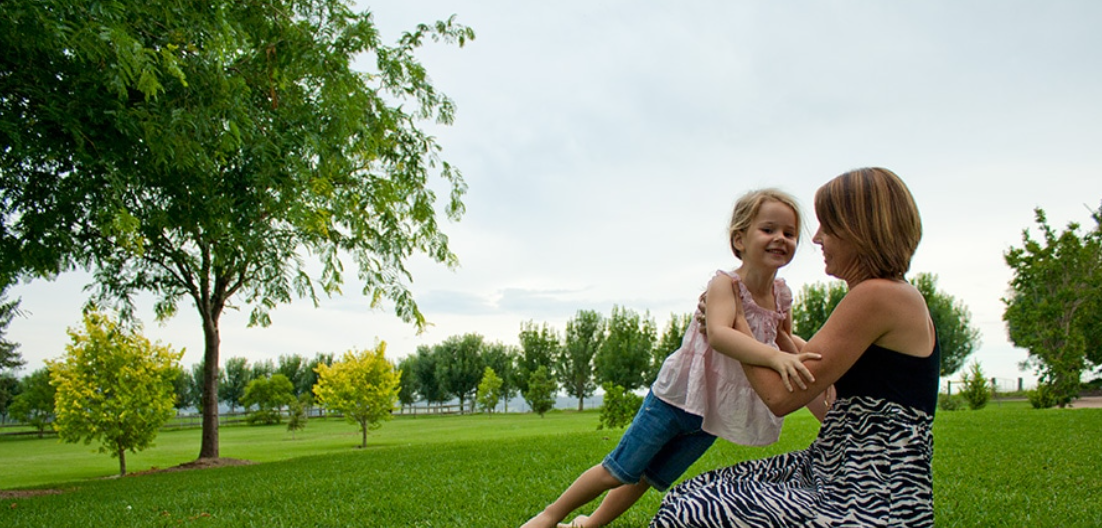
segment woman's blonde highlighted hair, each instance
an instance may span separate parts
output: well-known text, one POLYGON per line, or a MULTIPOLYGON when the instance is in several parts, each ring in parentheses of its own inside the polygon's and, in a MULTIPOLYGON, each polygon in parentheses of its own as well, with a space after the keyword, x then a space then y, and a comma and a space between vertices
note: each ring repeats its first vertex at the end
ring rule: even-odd
POLYGON ((862 168, 840 175, 819 188, 815 196, 815 211, 823 231, 852 243, 856 247, 858 263, 869 278, 901 279, 909 269, 911 259, 921 239, 922 233, 921 218, 913 197, 904 182, 892 171, 881 168, 862 168))
POLYGON ((795 214, 797 233, 801 233, 802 219, 800 209, 795 198, 786 192, 773 188, 767 188, 748 192, 738 199, 733 210, 728 229, 728 238, 731 249, 737 258, 741 259, 741 252, 736 248, 734 240, 737 233, 745 233, 750 227, 763 204, 770 201, 778 202, 791 208, 795 214))

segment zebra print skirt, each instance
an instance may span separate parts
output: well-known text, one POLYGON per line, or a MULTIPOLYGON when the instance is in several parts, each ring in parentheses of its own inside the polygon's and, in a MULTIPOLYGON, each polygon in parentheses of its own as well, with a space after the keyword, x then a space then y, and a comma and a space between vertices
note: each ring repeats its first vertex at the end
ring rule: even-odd
POLYGON ((934 525, 932 486, 932 416, 922 411, 883 400, 866 397, 851 397, 837 400, 822 424, 818 438, 805 450, 742 463, 702 474, 670 489, 651 524, 651 528, 792 527, 924 527, 934 525))

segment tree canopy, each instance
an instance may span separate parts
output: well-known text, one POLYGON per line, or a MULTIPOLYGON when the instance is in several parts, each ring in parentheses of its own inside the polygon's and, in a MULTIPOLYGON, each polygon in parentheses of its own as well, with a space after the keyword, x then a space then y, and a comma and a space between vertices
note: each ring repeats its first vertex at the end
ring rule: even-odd
POLYGON ((420 327, 426 323, 407 287, 411 277, 404 262, 416 252, 451 267, 458 262, 438 224, 437 199, 430 177, 445 181, 444 216, 459 220, 466 186, 458 170, 440 158, 440 146, 418 126, 423 121, 451 124, 455 104, 435 88, 414 53, 428 39, 463 45, 475 34, 452 19, 413 28, 392 45, 384 44, 369 12, 356 13, 342 0, 280 0, 192 2, 9 0, 0 3, 0 263, 0 278, 19 275, 49 276, 76 268, 92 269, 99 303, 114 302, 124 316, 132 314, 134 293, 153 293, 157 318, 171 317, 182 299, 189 299, 200 315, 205 346, 202 457, 218 457, 217 406, 221 314, 232 298, 250 307, 250 324, 269 325, 271 309, 298 296, 318 303, 319 294, 339 294, 345 279, 345 258, 355 262, 361 290, 376 307, 387 301, 402 319, 420 327))
MULTIPOLYGON (((980 332, 971 324, 971 313, 963 302, 943 291, 937 290, 937 276, 929 273, 918 273, 909 281, 923 296, 936 329, 941 349, 940 376, 949 376, 958 371, 980 342, 980 332)), ((796 298, 792 308, 793 320, 793 333, 808 340, 820 329, 847 291, 845 283, 841 281, 831 281, 827 283, 816 283, 803 286, 796 298)))
POLYGON ((11 417, 30 425, 36 429, 40 438, 53 421, 55 416, 55 399, 56 389, 50 382, 50 375, 48 369, 42 368, 35 371, 20 381, 20 392, 15 398, 10 408, 11 417))
POLYGON ((1006 307, 1003 316, 1010 339, 1016 346, 1027 349, 1029 356, 1025 363, 1034 367, 1038 372, 1049 403, 1064 406, 1078 396, 1081 374, 1088 364, 1102 364, 1102 272, 1102 206, 1091 214, 1096 226, 1079 234, 1080 224, 1072 221, 1061 233, 1050 227, 1043 209, 1035 209, 1035 224, 1041 238, 1035 239, 1028 228, 1022 231, 1022 247, 1010 247, 1003 257, 1013 273, 1007 297, 1002 299, 1006 307))
POLYGON ((579 310, 573 318, 567 321, 564 342, 556 358, 555 370, 561 385, 569 395, 578 398, 578 410, 582 411, 584 407, 584 398, 592 395, 596 387, 594 372, 593 359, 605 338, 605 321, 600 313, 590 310, 579 310))
POLYGON ((833 310, 845 295, 847 291, 847 287, 843 281, 829 281, 825 283, 820 282, 803 285, 796 297, 796 301, 792 307, 792 313, 793 325, 792 332, 805 340, 809 340, 822 326, 829 317, 833 310))
POLYGON ((925 300, 937 332, 941 355, 939 375, 950 376, 959 371, 967 359, 980 344, 980 331, 971 324, 971 313, 963 302, 948 294, 937 289, 937 276, 929 273, 918 273, 910 281, 920 292, 925 300))
POLYGON ((607 336, 594 358, 595 370, 598 381, 618 385, 628 391, 644 386, 651 362, 653 348, 657 339, 655 323, 648 313, 642 315, 628 308, 614 306, 607 322, 607 336))

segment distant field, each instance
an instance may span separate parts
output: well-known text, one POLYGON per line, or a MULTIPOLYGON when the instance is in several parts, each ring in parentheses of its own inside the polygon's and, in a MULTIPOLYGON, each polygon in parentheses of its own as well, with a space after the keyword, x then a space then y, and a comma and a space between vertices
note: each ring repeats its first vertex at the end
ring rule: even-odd
MULTIPOLYGON (((542 419, 532 415, 422 417, 395 419, 370 435, 368 449, 355 449, 359 431, 343 422, 314 420, 294 438, 282 427, 225 427, 221 433, 222 456, 265 462, 257 465, 140 475, 121 479, 104 478, 117 472, 116 460, 91 452, 94 446, 57 444, 56 439, 0 440, 0 489, 42 487, 63 491, 56 495, 0 497, 0 527, 76 526, 288 526, 515 527, 553 498, 583 470, 600 460, 614 445, 621 431, 596 431, 597 413, 553 412, 542 419)), ((1008 526, 1055 527, 1102 526, 1102 478, 1102 451, 1097 448, 1098 433, 1102 430, 1102 409, 1036 411, 1017 401, 977 411, 941 412, 935 421, 935 503, 938 526, 1008 526)), ((806 446, 818 429, 815 420, 803 411, 788 419, 780 443, 766 448, 746 448, 720 442, 689 471, 690 475, 748 458, 757 458, 806 446)), ((199 448, 198 429, 161 434, 157 447, 129 458, 130 471, 168 467, 193 460, 199 448)), ((662 497, 652 491, 612 528, 645 527, 662 497)))

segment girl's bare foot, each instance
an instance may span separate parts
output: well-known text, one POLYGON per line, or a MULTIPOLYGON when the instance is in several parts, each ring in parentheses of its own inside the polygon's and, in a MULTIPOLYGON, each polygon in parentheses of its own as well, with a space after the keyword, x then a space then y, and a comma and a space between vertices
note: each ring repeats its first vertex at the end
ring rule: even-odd
POLYGON ((555 528, 557 521, 550 518, 546 512, 542 512, 535 516, 522 525, 521 528, 555 528))
POLYGON ((561 523, 557 525, 557 528, 597 528, 596 526, 592 526, 588 523, 589 517, 586 515, 579 515, 572 520, 569 524, 565 524, 561 523))

